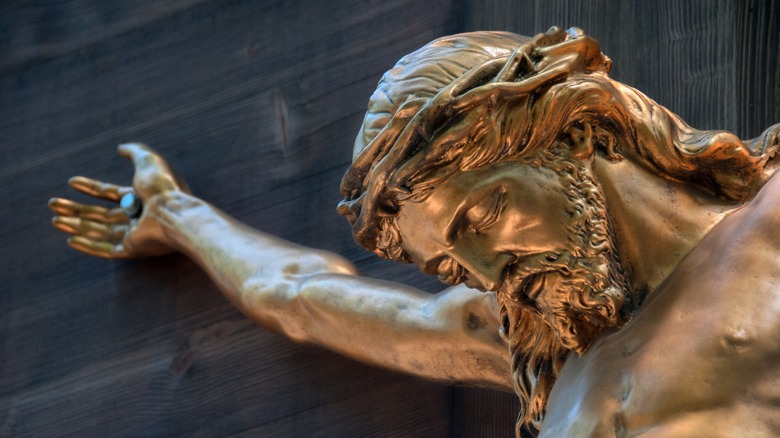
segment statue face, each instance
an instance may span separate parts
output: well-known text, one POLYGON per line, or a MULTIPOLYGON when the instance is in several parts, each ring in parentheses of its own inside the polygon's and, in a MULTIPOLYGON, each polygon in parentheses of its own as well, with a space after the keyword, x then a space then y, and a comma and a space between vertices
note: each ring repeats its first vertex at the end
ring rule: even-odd
POLYGON ((513 162, 495 164, 470 171, 458 173, 433 190, 424 201, 403 203, 397 221, 404 247, 423 272, 440 276, 444 281, 455 282, 460 278, 452 278, 451 266, 453 261, 465 270, 463 279, 469 286, 484 290, 498 290, 508 274, 508 266, 514 263, 521 264, 525 258, 566 247, 569 240, 567 226, 571 221, 565 207, 567 202, 558 176, 549 169, 513 162))
POLYGON ((402 203, 396 222, 404 249, 425 273, 438 275, 445 283, 454 284, 462 282, 471 287, 498 292, 499 300, 508 300, 518 307, 510 312, 510 326, 504 329, 511 337, 528 335, 515 333, 521 307, 529 310, 543 320, 563 347, 582 353, 603 330, 621 324, 620 309, 624 299, 622 284, 617 280, 620 270, 612 256, 604 200, 587 164, 571 158, 558 158, 542 166, 532 166, 521 161, 493 164, 474 170, 457 173, 433 189, 423 201, 402 203))

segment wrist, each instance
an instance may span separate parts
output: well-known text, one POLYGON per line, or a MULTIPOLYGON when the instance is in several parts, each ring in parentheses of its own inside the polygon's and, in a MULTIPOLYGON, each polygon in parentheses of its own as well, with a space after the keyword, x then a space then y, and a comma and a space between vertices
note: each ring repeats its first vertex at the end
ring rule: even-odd
POLYGON ((160 234, 164 242, 178 251, 190 254, 204 236, 209 235, 209 230, 220 226, 221 218, 208 203, 188 193, 178 190, 170 190, 153 195, 147 201, 147 214, 154 218, 160 229, 160 234))
POLYGON ((167 190, 155 194, 147 199, 145 207, 152 213, 163 213, 179 215, 186 210, 202 204, 204 202, 191 195, 179 190, 167 190))

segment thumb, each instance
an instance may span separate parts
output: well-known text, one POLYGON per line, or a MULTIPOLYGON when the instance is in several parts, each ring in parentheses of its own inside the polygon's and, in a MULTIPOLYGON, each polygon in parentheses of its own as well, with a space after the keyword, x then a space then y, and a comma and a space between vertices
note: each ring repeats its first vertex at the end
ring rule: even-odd
POLYGON ((118 146, 119 154, 123 157, 132 161, 137 168, 149 161, 151 157, 157 155, 156 151, 145 144, 141 143, 126 143, 118 146))

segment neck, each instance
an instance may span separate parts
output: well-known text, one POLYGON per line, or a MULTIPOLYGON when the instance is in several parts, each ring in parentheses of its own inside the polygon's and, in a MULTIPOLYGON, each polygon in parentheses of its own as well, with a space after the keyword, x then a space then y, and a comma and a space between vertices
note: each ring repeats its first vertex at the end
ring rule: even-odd
POLYGON ((681 261, 726 214, 738 206, 701 193, 679 183, 672 182, 652 174, 640 166, 627 159, 617 162, 611 162, 598 156, 593 161, 595 174, 603 190, 611 223, 616 238, 620 256, 629 272, 630 285, 641 301, 654 291, 672 272, 681 261))

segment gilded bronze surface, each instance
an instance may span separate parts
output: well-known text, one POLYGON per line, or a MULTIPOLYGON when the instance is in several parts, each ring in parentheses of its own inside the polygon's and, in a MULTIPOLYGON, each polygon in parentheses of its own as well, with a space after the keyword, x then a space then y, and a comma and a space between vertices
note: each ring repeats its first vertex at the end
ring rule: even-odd
POLYGON ((403 285, 360 277, 351 263, 336 254, 295 245, 241 224, 193 195, 164 159, 143 144, 120 145, 120 154, 132 160, 137 170, 131 186, 118 186, 77 176, 69 182, 77 191, 116 202, 132 191, 144 202, 141 215, 130 220, 123 209, 84 205, 60 198, 51 200, 55 227, 72 235, 67 243, 86 254, 108 258, 140 258, 181 250, 204 268, 232 303, 261 325, 298 341, 322 345, 362 361, 443 382, 485 386, 517 392, 522 402, 517 435, 564 436, 780 436, 780 318, 780 268, 777 201, 780 183, 773 177, 780 127, 773 126, 757 139, 743 141, 727 131, 697 131, 640 92, 608 78, 611 63, 594 40, 577 29, 552 29, 531 39, 508 33, 484 32, 443 37, 405 57, 382 78, 372 98, 355 147, 354 161, 342 182, 339 212, 348 218, 358 243, 383 257, 414 264, 454 286, 435 297, 403 285))

